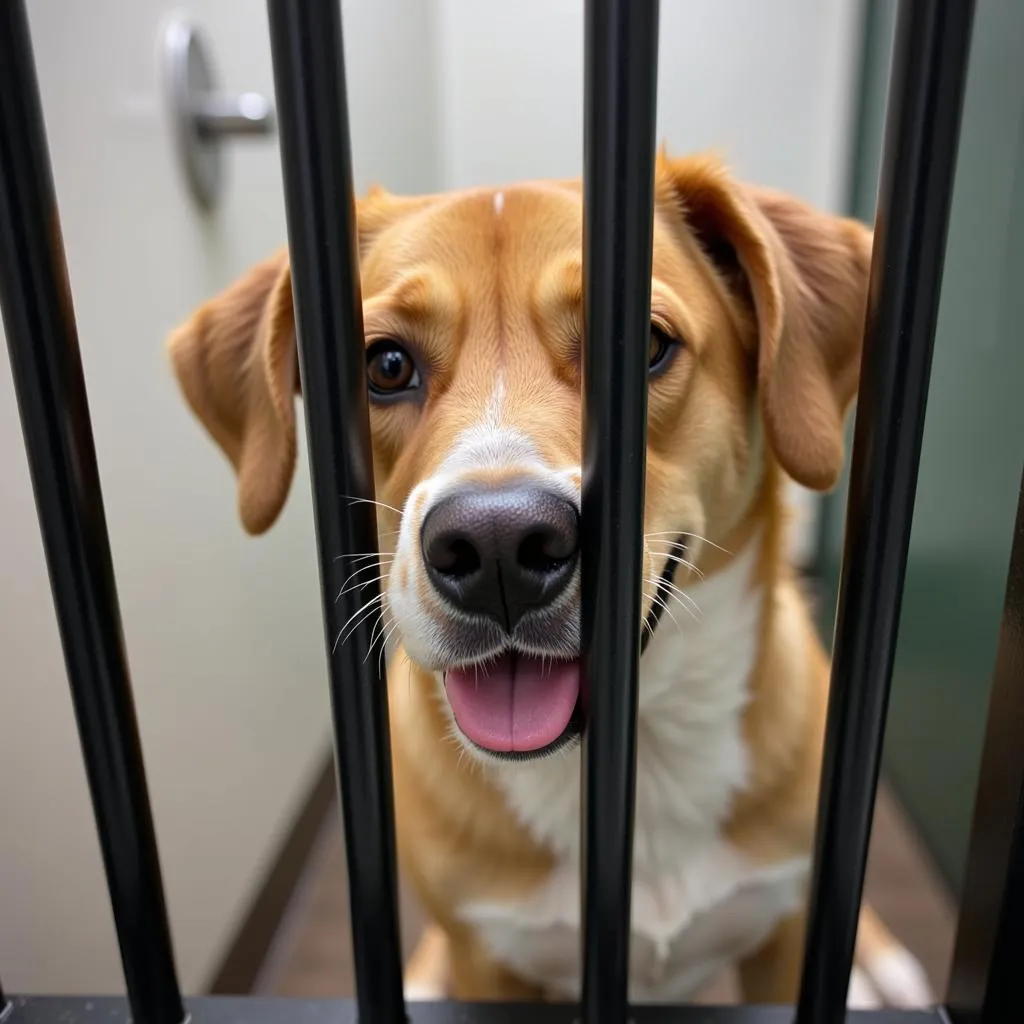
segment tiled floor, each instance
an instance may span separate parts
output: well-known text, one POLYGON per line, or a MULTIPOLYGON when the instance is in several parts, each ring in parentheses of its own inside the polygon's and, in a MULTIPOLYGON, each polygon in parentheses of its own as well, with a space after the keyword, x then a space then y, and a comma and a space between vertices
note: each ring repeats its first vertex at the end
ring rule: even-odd
MULTIPOLYGON (((344 861, 337 819, 334 815, 325 825, 323 836, 260 979, 258 990, 261 994, 316 997, 352 995, 353 982, 344 861)), ((938 993, 944 991, 955 925, 953 904, 893 798, 883 790, 878 801, 865 894, 897 935, 922 961, 938 993)), ((402 892, 402 919, 406 956, 411 951, 423 919, 409 892, 402 892)), ((729 1002, 734 1000, 733 979, 726 977, 702 996, 701 1002, 729 1002)))

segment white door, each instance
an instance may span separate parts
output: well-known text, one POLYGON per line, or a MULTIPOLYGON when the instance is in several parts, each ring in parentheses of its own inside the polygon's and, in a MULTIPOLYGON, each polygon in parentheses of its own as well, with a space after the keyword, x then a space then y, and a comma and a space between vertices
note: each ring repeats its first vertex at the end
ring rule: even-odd
MULTIPOLYGON (((181 976, 188 991, 202 989, 244 914, 280 838, 329 749, 328 707, 308 479, 301 471, 281 522, 262 540, 246 539, 236 519, 234 480, 227 464, 189 415, 165 362, 163 339, 192 309, 286 240, 276 137, 232 143, 222 204, 205 216, 190 198, 175 155, 157 70, 161 26, 175 10, 160 0, 32 0, 29 9, 136 699, 181 976)), ((9 991, 117 991, 122 982, 6 358, 0 357, 0 651, 0 975, 9 991)), ((396 190, 438 187, 427 6, 419 0, 344 3, 357 185, 380 179, 396 190)), ((225 90, 274 93, 264 0, 196 0, 183 10, 205 30, 225 90)))

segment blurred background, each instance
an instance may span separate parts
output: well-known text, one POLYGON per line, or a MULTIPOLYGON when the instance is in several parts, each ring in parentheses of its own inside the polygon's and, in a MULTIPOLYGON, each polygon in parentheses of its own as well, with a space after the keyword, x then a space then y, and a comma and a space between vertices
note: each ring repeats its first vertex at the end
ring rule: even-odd
MULTIPOLYGON (((262 0, 194 0, 180 11, 160 0, 32 0, 31 19, 129 653, 179 967, 187 991, 346 994, 352 990, 345 885, 330 762, 330 735, 308 476, 299 472, 284 516, 265 539, 247 540, 236 520, 234 478, 180 399, 164 358, 163 339, 192 310, 286 240, 276 137, 229 142, 223 193, 213 210, 202 210, 188 190, 168 114, 163 39, 171 15, 188 14, 203 31, 224 90, 273 96, 266 13, 262 0)), ((1016 327, 1024 314, 1024 123, 1024 80, 1020 75, 1024 7, 1011 0, 981 0, 978 10, 886 755, 886 780, 873 839, 868 895, 942 986, 951 940, 1021 470, 1024 407, 1015 388, 1024 368, 1016 327)), ((343 0, 356 183, 412 192, 580 173, 582 149, 582 3, 574 0, 343 0)), ((0 963, 8 989, 39 993, 118 992, 123 986, 6 358, 0 360, 0 724, 0 963)), ((659 71, 659 134, 674 153, 714 148, 745 178, 792 192, 826 208, 872 220, 895 3, 885 0, 664 0, 659 71)), ((843 488, 822 503, 794 490, 793 552, 819 596, 823 634, 830 633, 844 513, 843 488)), ((411 942, 420 918, 407 900, 404 924, 411 942)))

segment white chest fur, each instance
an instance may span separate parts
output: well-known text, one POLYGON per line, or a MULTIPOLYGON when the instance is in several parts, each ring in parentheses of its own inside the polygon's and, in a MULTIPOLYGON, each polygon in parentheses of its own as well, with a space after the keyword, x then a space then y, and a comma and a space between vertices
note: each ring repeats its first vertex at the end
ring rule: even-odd
MULTIPOLYGON (((630 996, 633 1002, 677 1002, 689 999, 724 968, 758 947, 780 919, 797 909, 809 867, 809 858, 799 858, 767 866, 757 865, 724 842, 711 840, 681 845, 678 871, 655 882, 634 878, 630 959, 630 996)), ((577 866, 564 863, 540 891, 521 903, 475 903, 462 908, 462 918, 473 925, 492 956, 524 978, 545 988, 553 996, 576 1000, 580 993, 580 887, 577 866)))
MULTIPOLYGON (((809 867, 808 857, 767 865, 756 863, 720 835, 732 795, 747 782, 748 756, 741 729, 756 654, 763 595, 750 581, 758 550, 754 543, 723 572, 688 590, 698 610, 692 617, 678 604, 664 617, 641 663, 631 951, 631 994, 634 1001, 678 1000, 686 997, 728 963, 757 947, 778 921, 797 907, 809 867)), ((460 911, 500 962, 550 991, 569 998, 578 997, 580 981, 579 933, 580 923, 579 834, 580 755, 577 750, 567 756, 497 769, 493 777, 526 827, 556 854, 559 865, 541 889, 522 901, 466 904, 460 911)))

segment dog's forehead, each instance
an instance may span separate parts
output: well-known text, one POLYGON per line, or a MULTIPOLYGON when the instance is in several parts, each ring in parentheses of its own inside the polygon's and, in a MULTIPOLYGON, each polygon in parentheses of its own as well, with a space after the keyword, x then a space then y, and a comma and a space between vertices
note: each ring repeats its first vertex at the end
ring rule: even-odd
MULTIPOLYGON (((581 297, 583 222, 582 192, 578 182, 540 182, 465 190, 438 196, 410 215, 397 218, 377 239, 364 269, 364 287, 372 293, 414 270, 439 271, 468 295, 481 298, 476 286, 491 294, 496 274, 501 274, 501 290, 535 289, 539 279, 551 278, 555 289, 581 297)), ((654 225, 654 274, 670 280, 692 273, 691 260, 680 246, 677 234, 656 210, 654 225)))
POLYGON ((563 254, 579 254, 582 243, 582 212, 579 195, 558 186, 521 184, 504 188, 476 189, 441 197, 418 215, 399 223, 384 241, 393 258, 412 263, 439 263, 459 273, 482 272, 499 260, 507 271, 518 264, 535 266, 547 257, 563 254))

